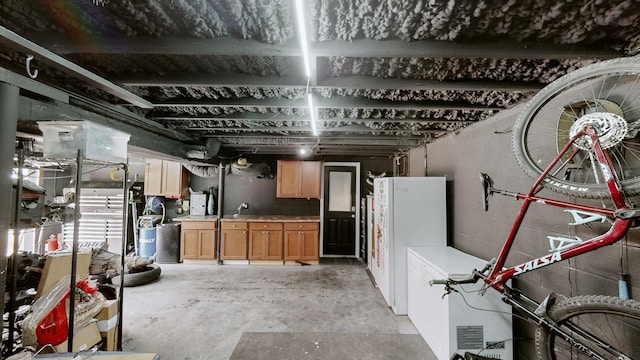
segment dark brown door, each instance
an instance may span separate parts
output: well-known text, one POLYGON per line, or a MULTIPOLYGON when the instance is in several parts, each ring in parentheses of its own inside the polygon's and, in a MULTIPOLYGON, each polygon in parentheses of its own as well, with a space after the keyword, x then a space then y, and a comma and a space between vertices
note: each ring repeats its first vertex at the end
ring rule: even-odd
POLYGON ((324 169, 324 212, 323 255, 344 255, 351 256, 356 255, 355 251, 356 247, 356 236, 355 232, 356 220, 356 171, 354 166, 326 166, 324 169))

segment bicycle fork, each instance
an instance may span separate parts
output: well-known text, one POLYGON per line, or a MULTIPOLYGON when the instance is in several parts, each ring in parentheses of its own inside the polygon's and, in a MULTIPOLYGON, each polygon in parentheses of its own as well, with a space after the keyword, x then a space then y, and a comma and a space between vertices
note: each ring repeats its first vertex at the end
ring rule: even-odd
MULTIPOLYGON (((548 312, 550 306, 554 304, 555 300, 555 294, 551 293, 542 303, 538 303, 534 300, 520 293, 509 288, 505 288, 503 295, 503 301, 526 314, 528 319, 536 322, 536 324, 546 327, 575 348, 593 359, 608 360, 597 353, 594 349, 585 344, 570 334, 555 321, 549 317, 548 312)), ((633 360, 620 352, 620 351, 605 343, 592 334, 580 328, 568 320, 562 324, 568 329, 581 337, 594 343, 599 344, 600 348, 617 357, 618 360, 633 360)))

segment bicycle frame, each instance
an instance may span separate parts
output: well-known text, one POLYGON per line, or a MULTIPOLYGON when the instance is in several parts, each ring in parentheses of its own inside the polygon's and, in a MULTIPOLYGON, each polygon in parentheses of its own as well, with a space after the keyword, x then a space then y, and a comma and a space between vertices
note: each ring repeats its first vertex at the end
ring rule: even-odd
MULTIPOLYGON (((613 167, 610 156, 602 147, 595 130, 590 127, 585 127, 566 144, 537 179, 527 194, 502 192, 504 194, 514 195, 516 199, 524 201, 507 239, 493 265, 480 271, 474 271, 472 277, 462 281, 453 281, 458 284, 472 282, 482 279, 486 285, 502 293, 504 301, 513 307, 521 310, 538 324, 543 324, 582 352, 595 359, 604 359, 589 347, 575 339, 546 316, 546 307, 553 302, 549 298, 540 303, 506 286, 506 282, 513 277, 586 253, 617 242, 626 234, 630 227, 634 217, 640 217, 640 213, 628 206, 626 198, 613 167), (512 267, 504 268, 505 263, 531 202, 562 208, 597 214, 615 219, 609 230, 604 234, 512 267), (569 153, 568 159, 559 166, 561 170, 580 150, 569 151, 577 139, 585 135, 590 138, 599 169, 605 181, 614 209, 601 208, 570 203, 535 195, 543 189, 542 183, 565 155, 569 153), (489 274, 485 276, 483 272, 490 269, 489 274)), ((584 338, 598 340, 593 336, 568 320, 564 325, 584 338)), ((620 358, 622 354, 616 349, 610 347, 606 350, 620 358)), ((447 281, 448 292, 452 291, 447 281)))
MULTIPOLYGON (((515 193, 516 199, 524 201, 508 237, 501 250, 489 274, 483 278, 486 284, 502 293, 505 291, 505 283, 515 276, 541 268, 545 266, 589 252, 618 241, 626 234, 631 225, 632 219, 628 216, 621 216, 629 207, 617 176, 613 170, 612 162, 608 153, 603 150, 594 129, 590 127, 585 127, 566 144, 535 182, 527 194, 515 193), (615 219, 610 229, 604 234, 590 239, 565 249, 559 250, 549 254, 512 267, 504 268, 506 260, 527 211, 532 202, 540 203, 545 205, 588 212, 610 217, 615 219), (546 177, 569 151, 576 139, 586 135, 591 139, 595 155, 614 205, 615 210, 575 204, 543 197, 535 196, 543 189, 542 184, 546 177)), ((573 158, 579 150, 572 151, 563 165, 573 158)))

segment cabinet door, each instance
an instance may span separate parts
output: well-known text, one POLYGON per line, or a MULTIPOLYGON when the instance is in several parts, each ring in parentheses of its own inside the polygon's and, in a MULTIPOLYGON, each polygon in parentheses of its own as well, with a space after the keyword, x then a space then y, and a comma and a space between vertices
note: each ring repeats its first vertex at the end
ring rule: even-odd
POLYGON ((249 260, 283 260, 283 232, 276 230, 250 230, 249 247, 249 260))
POLYGON ((199 239, 198 258, 205 260, 211 260, 216 259, 215 236, 215 229, 211 230, 199 230, 199 239))
POLYGON ((182 164, 179 162, 167 161, 163 161, 163 174, 162 195, 169 196, 179 196, 182 194, 183 180, 183 173, 182 164))
POLYGON ((147 159, 145 167, 144 192, 145 195, 161 195, 163 190, 162 187, 162 181, 163 173, 162 160, 151 159, 147 159))
POLYGON ((264 260, 283 260, 283 231, 276 231, 270 230, 265 232, 265 247, 264 254, 265 252, 264 260))
POLYGON ((300 176, 299 161, 278 161, 277 166, 277 197, 282 198, 295 198, 299 196, 300 190, 300 176))
POLYGON ((145 181, 144 195, 159 195, 173 197, 179 197, 184 195, 188 186, 188 172, 182 168, 181 162, 168 161, 153 159, 147 159, 145 169, 145 181))
POLYGON ((181 260, 188 259, 198 259, 199 235, 200 230, 192 230, 194 229, 185 230, 183 229, 181 233, 181 260))
POLYGON ((301 247, 301 251, 300 260, 319 260, 319 232, 311 230, 306 230, 301 232, 300 237, 301 247))
POLYGON ((284 260, 300 260, 302 252, 301 231, 290 231, 285 231, 284 238, 284 260))
POLYGON ((267 231, 265 230, 251 230, 249 234, 249 254, 248 256, 249 260, 261 260, 265 259, 265 252, 267 237, 266 235, 267 231))
POLYGON ((299 197, 304 198, 320 198, 320 190, 321 168, 321 163, 317 161, 300 161, 300 188, 299 197))
POLYGON ((247 260, 247 230, 239 230, 231 229, 231 230, 222 230, 221 249, 221 260, 247 260))

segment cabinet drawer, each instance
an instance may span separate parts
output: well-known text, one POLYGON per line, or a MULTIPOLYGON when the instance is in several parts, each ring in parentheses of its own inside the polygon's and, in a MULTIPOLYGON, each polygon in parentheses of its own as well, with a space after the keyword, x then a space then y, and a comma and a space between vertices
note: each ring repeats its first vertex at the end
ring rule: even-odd
POLYGON ((234 221, 230 222, 228 221, 225 221, 221 222, 221 229, 224 230, 234 229, 245 230, 247 229, 247 222, 243 221, 234 221))
POLYGON ((287 222, 285 223, 284 224, 284 230, 295 230, 318 231, 320 225, 316 222, 287 222))
POLYGON ((254 230, 282 230, 283 226, 283 224, 279 222, 251 222, 249 225, 249 229, 254 230))
POLYGON ((181 224, 181 229, 188 230, 215 230, 216 228, 216 222, 214 221, 183 221, 181 224))

